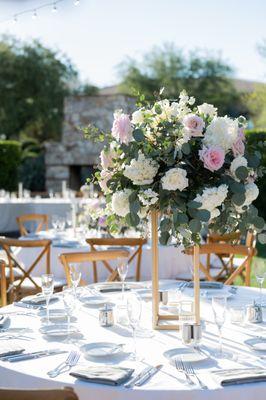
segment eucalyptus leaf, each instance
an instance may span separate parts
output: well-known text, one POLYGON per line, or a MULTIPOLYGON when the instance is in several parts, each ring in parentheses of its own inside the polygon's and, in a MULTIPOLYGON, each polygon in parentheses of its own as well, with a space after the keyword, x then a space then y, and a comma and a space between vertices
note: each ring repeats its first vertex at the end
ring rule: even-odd
POLYGON ((171 229, 172 223, 171 219, 167 218, 163 218, 160 223, 160 230, 163 231, 169 231, 171 229))
POLYGON ((257 168, 259 166, 260 162, 260 158, 258 157, 254 154, 255 155, 252 155, 248 156, 248 163, 249 167, 253 168, 257 168))
POLYGON ((238 206, 240 206, 244 204, 245 200, 245 195, 241 193, 235 193, 232 197, 232 201, 238 206))
POLYGON ((181 148, 182 152, 186 155, 189 155, 190 154, 191 150, 189 143, 184 143, 181 148))
POLYGON ((173 216, 174 225, 176 226, 180 226, 179 225, 188 223, 188 217, 187 215, 183 213, 175 212, 173 216))
POLYGON ((258 241, 262 244, 266 244, 266 233, 260 233, 258 236, 258 241))
POLYGON ((137 214, 140 210, 141 206, 140 208, 140 202, 137 200, 136 200, 130 203, 130 212, 133 213, 137 214))
POLYGON ((244 181, 248 176, 248 170, 245 166, 241 166, 236 169, 235 174, 237 178, 244 181))
POLYGON ((265 224, 265 222, 263 218, 261 217, 255 217, 253 221, 254 226, 258 229, 263 229, 263 228, 265 224))
POLYGON ((135 129, 133 133, 133 135, 134 139, 138 142, 142 142, 144 139, 144 135, 142 130, 140 129, 135 129))
POLYGON ((201 207, 202 203, 198 202, 193 200, 194 201, 189 201, 187 205, 188 207, 189 208, 196 209, 200 207, 201 207))
POLYGON ((197 211, 197 219, 201 220, 199 221, 208 222, 210 220, 211 216, 210 212, 209 211, 204 209, 201 209, 197 211))
POLYGON ((129 213, 128 213, 125 218, 127 224, 130 226, 136 227, 139 224, 140 220, 139 216, 135 213, 131 213, 133 212, 129 213))
POLYGON ((200 232, 202 226, 200 221, 197 219, 192 219, 189 223, 189 227, 192 233, 196 233, 200 232))
POLYGON ((232 192, 238 194, 236 193, 240 193, 244 194, 245 192, 245 186, 242 184, 237 182, 233 182, 230 186, 232 192))
POLYGON ((171 235, 170 234, 169 232, 165 231, 163 232, 161 232, 159 239, 160 244, 163 245, 167 245, 171 235))

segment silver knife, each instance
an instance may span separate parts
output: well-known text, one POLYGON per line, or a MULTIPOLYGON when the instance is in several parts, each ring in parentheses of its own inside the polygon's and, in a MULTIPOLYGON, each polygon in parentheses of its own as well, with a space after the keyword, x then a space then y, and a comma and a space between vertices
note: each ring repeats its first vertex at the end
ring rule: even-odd
POLYGON ((158 372, 159 372, 162 367, 162 365, 157 365, 159 366, 154 367, 149 371, 140 379, 134 384, 137 386, 141 386, 143 384, 149 379, 153 376, 158 372))
POLYGON ((36 354, 31 353, 19 355, 16 357, 12 357, 6 360, 6 361, 13 362, 22 361, 39 358, 58 354, 66 353, 68 352, 64 350, 60 350, 56 349, 58 350, 51 350, 39 352, 35 353, 36 354))
POLYGON ((133 387, 138 380, 142 378, 142 376, 144 376, 147 372, 153 368, 154 367, 147 366, 149 367, 144 368, 144 370, 143 370, 136 376, 131 379, 125 384, 124 383, 124 387, 129 388, 133 387))
POLYGON ((24 303, 22 302, 14 302, 13 305, 17 307, 20 307, 30 309, 42 310, 46 308, 43 306, 36 305, 24 303))

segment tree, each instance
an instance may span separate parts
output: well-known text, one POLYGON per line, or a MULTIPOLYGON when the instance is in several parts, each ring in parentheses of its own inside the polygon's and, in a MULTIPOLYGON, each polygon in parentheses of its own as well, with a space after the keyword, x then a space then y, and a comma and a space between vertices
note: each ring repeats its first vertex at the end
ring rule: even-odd
POLYGON ((240 111, 245 114, 246 110, 241 103, 240 96, 236 91, 230 79, 233 71, 231 67, 218 58, 196 51, 192 52, 186 57, 183 52, 172 44, 166 44, 161 47, 156 47, 150 52, 144 55, 143 60, 139 63, 132 59, 128 59, 119 66, 120 73, 122 74, 122 82, 121 87, 122 91, 129 94, 143 93, 147 99, 151 99, 163 87, 165 88, 163 95, 169 98, 176 99, 179 93, 184 89, 191 95, 195 97, 198 104, 205 102, 211 103, 218 107, 221 114, 227 114, 233 116, 238 115, 240 111))
POLYGON ((64 98, 69 92, 68 83, 78 75, 69 59, 57 52, 44 47, 40 42, 36 41, 29 43, 25 43, 14 38, 5 36, 0 42, 0 135, 7 138, 33 137, 42 142, 48 139, 57 139, 60 137, 63 115, 63 106, 64 98))

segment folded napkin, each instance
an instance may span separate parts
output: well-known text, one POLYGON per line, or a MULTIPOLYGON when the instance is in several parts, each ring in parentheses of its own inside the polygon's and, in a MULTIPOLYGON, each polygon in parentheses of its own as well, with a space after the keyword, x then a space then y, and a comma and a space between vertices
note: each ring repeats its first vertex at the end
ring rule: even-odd
POLYGON ((15 344, 3 344, 5 345, 0 345, 0 358, 3 357, 9 356, 17 354, 21 354, 25 349, 22 348, 22 347, 15 344))
POLYGON ((259 368, 232 369, 215 371, 212 373, 215 379, 220 385, 225 386, 242 384, 249 383, 261 382, 266 381, 266 369, 257 367, 259 368))
POLYGON ((130 378, 134 371, 133 369, 104 365, 97 366, 92 366, 72 371, 70 375, 93 383, 97 383, 102 384, 115 386, 120 385, 127 381, 130 378))
MULTIPOLYGON (((223 287, 224 286, 222 282, 206 281, 201 281, 200 284, 200 288, 205 289, 222 289, 223 287)), ((189 282, 187 287, 189 288, 193 288, 194 286, 194 282, 192 281, 193 282, 189 282)))
POLYGON ((3 328, 5 325, 10 319, 10 317, 6 315, 0 315, 0 328, 3 328))
MULTIPOLYGON (((28 296, 22 299, 21 302, 32 305, 36 305, 36 306, 40 305, 45 305, 46 303, 46 298, 42 295, 38 295, 34 296, 28 296)), ((52 296, 50 299, 50 303, 52 303, 58 301, 58 299, 56 296, 52 296)))

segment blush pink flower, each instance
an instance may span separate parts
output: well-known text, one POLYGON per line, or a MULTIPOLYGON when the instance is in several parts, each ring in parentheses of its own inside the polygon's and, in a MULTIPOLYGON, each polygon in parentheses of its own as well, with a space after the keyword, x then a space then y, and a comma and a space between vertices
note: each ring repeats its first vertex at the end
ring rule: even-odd
POLYGON ((112 151, 108 151, 103 149, 100 154, 100 159, 102 168, 104 169, 108 169, 108 168, 113 166, 113 159, 115 156, 114 152, 112 151))
POLYGON ((245 141, 246 139, 244 132, 244 128, 242 127, 238 129, 238 137, 241 138, 242 141, 245 141))
POLYGON ((103 192, 106 193, 108 190, 107 184, 110 179, 112 178, 112 173, 108 171, 104 170, 102 170, 100 176, 101 174, 101 181, 100 179, 99 184, 103 192))
POLYGON ((183 120, 183 124, 186 130, 192 136, 202 136, 202 133, 205 126, 205 124, 202 118, 194 114, 189 114, 185 116, 183 120))
POLYGON ((114 120, 112 128, 112 134, 115 139, 121 143, 128 145, 129 142, 132 141, 132 127, 129 115, 125 114, 121 112, 116 112, 114 115, 114 120))
POLYGON ((203 149, 199 151, 199 155, 202 162, 203 160, 204 166, 205 168, 213 172, 214 171, 218 170, 223 166, 225 157, 225 153, 223 149, 219 147, 214 147, 206 148, 208 147, 203 147, 203 149))
POLYGON ((241 136, 238 136, 237 140, 233 143, 232 148, 232 152, 233 150, 234 157, 241 156, 244 154, 245 150, 245 145, 241 136))

